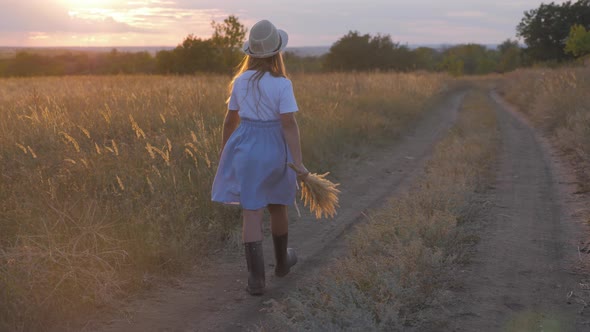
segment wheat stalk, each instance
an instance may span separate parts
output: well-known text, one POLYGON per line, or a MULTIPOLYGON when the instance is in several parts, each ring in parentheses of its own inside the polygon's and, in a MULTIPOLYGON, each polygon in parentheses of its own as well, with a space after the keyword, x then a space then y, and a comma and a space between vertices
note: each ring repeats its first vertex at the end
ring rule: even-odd
MULTIPOLYGON (((339 201, 338 195, 341 191, 336 188, 340 185, 332 182, 325 177, 329 174, 329 172, 322 174, 308 173, 301 182, 301 198, 305 206, 309 206, 311 212, 315 214, 316 219, 320 219, 323 217, 328 217, 332 218, 335 216, 337 207, 339 207, 338 201, 339 201)), ((290 167, 297 172, 297 170, 293 164, 289 163, 289 167, 290 167)))

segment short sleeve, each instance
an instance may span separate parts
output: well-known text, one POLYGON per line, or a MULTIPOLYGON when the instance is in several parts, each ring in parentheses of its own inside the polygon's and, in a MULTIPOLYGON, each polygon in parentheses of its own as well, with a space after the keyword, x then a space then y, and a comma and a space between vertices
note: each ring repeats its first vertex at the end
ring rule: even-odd
POLYGON ((233 86, 232 91, 228 101, 228 110, 239 110, 239 108, 238 99, 236 95, 236 89, 235 84, 234 87, 233 86))
POLYGON ((298 108, 296 100, 294 94, 292 84, 290 80, 284 80, 286 82, 282 88, 280 95, 279 106, 279 113, 281 114, 297 112, 298 108))

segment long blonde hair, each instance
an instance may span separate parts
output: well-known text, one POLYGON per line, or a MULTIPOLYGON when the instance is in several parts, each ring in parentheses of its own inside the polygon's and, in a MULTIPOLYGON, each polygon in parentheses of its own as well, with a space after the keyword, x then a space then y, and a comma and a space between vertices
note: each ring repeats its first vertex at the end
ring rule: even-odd
POLYGON ((250 78, 250 82, 258 83, 266 72, 275 77, 283 77, 287 78, 287 74, 282 55, 280 52, 271 57, 265 58, 255 58, 248 55, 245 55, 240 64, 236 67, 237 69, 228 87, 229 93, 230 96, 237 78, 247 70, 254 70, 257 72, 250 78))

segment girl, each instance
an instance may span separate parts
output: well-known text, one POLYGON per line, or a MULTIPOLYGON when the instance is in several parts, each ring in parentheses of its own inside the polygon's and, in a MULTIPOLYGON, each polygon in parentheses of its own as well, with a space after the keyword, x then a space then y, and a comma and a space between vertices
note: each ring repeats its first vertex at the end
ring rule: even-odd
POLYGON ((278 29, 269 21, 264 20, 255 24, 251 29, 248 40, 243 46, 244 58, 230 85, 231 93, 228 102, 228 110, 224 121, 221 159, 213 185, 212 200, 228 204, 241 204, 243 211, 243 239, 248 272, 248 292, 252 295, 262 295, 265 285, 264 259, 262 248, 262 220, 265 207, 270 212, 271 226, 276 261, 275 276, 284 277, 297 262, 295 251, 287 247, 288 237, 287 205, 292 204, 295 198, 297 176, 303 177, 309 173, 302 162, 299 131, 294 115, 298 110, 291 82, 287 77, 281 53, 287 45, 288 33, 278 29), (296 173, 287 166, 292 162, 296 168, 296 173))

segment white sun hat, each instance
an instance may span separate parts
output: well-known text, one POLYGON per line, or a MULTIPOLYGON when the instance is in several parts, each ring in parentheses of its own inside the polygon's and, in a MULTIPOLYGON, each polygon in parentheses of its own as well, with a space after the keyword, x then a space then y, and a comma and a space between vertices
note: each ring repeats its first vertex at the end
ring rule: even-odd
POLYGON ((285 31, 278 29, 268 20, 262 20, 253 25, 250 31, 248 41, 245 42, 242 49, 244 53, 252 57, 259 58, 265 58, 270 57, 284 50, 288 42, 288 35, 285 31))

